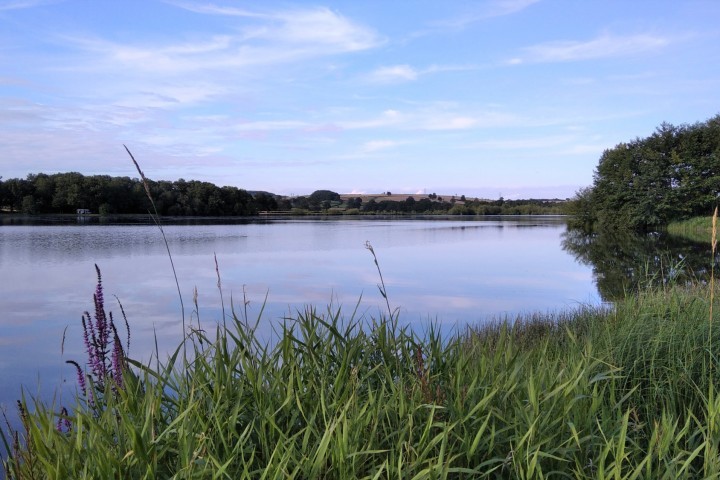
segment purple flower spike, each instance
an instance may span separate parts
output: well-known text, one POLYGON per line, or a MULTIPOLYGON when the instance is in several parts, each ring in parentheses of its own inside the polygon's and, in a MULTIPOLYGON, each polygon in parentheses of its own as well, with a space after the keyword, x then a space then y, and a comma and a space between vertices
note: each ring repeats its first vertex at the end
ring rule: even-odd
MULTIPOLYGON (((83 340, 87 355, 87 368, 89 372, 86 376, 90 379, 92 391, 88 390, 85 372, 77 362, 73 361, 66 362, 74 365, 77 371, 77 380, 84 396, 93 404, 93 397, 104 392, 109 379, 113 390, 117 394, 117 388, 123 388, 123 370, 125 366, 126 354, 114 322, 112 312, 106 313, 104 303, 104 296, 101 273, 99 267, 95 264, 97 275, 97 283, 93 298, 95 311, 93 316, 86 310, 81 317, 83 332, 83 340)), ((128 322, 122 306, 118 300, 127 331, 127 346, 129 350, 130 336, 130 331, 128 322)))
POLYGON ((111 322, 112 329, 114 334, 113 345, 112 361, 113 377, 118 388, 123 388, 123 374, 124 354, 121 341, 114 324, 111 322))
POLYGON ((59 415, 56 427, 57 431, 61 433, 65 432, 69 432, 72 426, 72 425, 68 417, 69 415, 67 409, 63 406, 59 415))
POLYGON ((65 362, 75 366, 77 373, 77 380, 84 397, 87 393, 86 388, 85 375, 80 366, 77 362, 69 360, 65 362))

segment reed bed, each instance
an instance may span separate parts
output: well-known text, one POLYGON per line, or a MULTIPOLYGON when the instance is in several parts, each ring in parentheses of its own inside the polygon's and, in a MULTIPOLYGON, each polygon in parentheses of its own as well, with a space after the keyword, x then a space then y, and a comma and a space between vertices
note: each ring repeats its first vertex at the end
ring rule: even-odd
POLYGON ((22 429, 3 433, 5 475, 10 479, 125 478, 412 478, 716 478, 720 476, 720 401, 713 393, 717 380, 714 366, 718 328, 710 335, 708 287, 674 287, 629 298, 612 309, 586 308, 555 315, 535 315, 473 328, 445 339, 432 327, 423 338, 399 324, 394 314, 368 322, 344 317, 340 310, 308 308, 278 325, 274 342, 261 341, 247 321, 233 312, 209 335, 197 330, 163 362, 144 364, 126 358, 121 387, 108 379, 103 385, 92 384, 86 396, 79 391, 73 408, 21 399, 22 429))

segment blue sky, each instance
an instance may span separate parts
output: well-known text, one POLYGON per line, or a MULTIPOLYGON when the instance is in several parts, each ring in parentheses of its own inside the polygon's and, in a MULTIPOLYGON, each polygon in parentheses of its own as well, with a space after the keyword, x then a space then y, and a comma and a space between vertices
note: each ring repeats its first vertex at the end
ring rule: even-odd
POLYGON ((603 150, 633 138, 648 136, 663 120, 675 124, 700 122, 720 113, 720 1, 610 0, 344 1, 333 2, 148 0, 108 1, 0 0, 0 175, 7 179, 34 173, 68 172, 137 176, 122 146, 126 143, 150 178, 172 180, 183 178, 285 194, 303 194, 325 188, 342 193, 421 192, 489 197, 567 197, 592 182, 593 171, 603 150))

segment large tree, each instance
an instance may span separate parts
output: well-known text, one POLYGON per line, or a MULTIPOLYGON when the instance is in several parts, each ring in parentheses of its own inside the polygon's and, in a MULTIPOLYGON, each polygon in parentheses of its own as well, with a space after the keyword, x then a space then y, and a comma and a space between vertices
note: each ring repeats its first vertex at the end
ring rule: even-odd
POLYGON ((720 186, 720 114, 705 122, 688 125, 675 126, 664 123, 649 137, 620 144, 604 152, 595 171, 593 187, 579 191, 568 210, 574 217, 574 225, 605 229, 627 228, 637 230, 654 229, 674 220, 710 213, 717 203, 720 186))

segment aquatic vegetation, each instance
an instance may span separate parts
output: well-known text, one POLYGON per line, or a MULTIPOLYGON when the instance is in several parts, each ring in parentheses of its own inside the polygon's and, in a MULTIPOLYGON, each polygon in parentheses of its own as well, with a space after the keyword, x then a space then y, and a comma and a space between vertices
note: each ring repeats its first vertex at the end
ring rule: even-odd
MULTIPOLYGON (((707 286, 647 292, 607 309, 587 308, 555 315, 535 315, 472 328, 445 339, 432 327, 423 338, 387 316, 369 322, 343 317, 340 310, 319 311, 311 306, 277 326, 277 337, 269 343, 255 336, 255 326, 231 312, 226 325, 219 321, 212 336, 198 330, 184 341, 191 354, 184 361, 181 346, 154 368, 128 358, 122 389, 112 390, 109 378, 95 408, 82 400, 80 392, 76 404, 65 411, 43 403, 19 402, 25 431, 3 434, 7 478, 251 478, 271 477, 320 478, 535 478, 562 475, 573 478, 709 478, 720 472, 720 459, 713 453, 720 444, 720 400, 708 395, 716 381, 710 373, 718 330, 709 338, 707 286)), ((89 378, 104 369, 92 363, 89 378)), ((97 321, 87 334, 99 338, 97 321)), ((106 358, 107 372, 116 372, 106 358)))
POLYGON ((123 320, 124 318, 127 334, 127 343, 124 349, 116 327, 112 312, 106 313, 101 273, 99 267, 95 265, 97 276, 97 286, 93 296, 94 310, 94 316, 87 311, 82 314, 83 339, 88 357, 87 363, 91 370, 91 374, 85 374, 78 363, 71 360, 66 362, 75 366, 78 372, 78 382, 84 395, 87 393, 85 380, 86 376, 90 378, 92 383, 100 392, 104 391, 107 383, 112 382, 114 387, 122 389, 126 354, 130 345, 130 330, 126 315, 120 304, 123 320))

